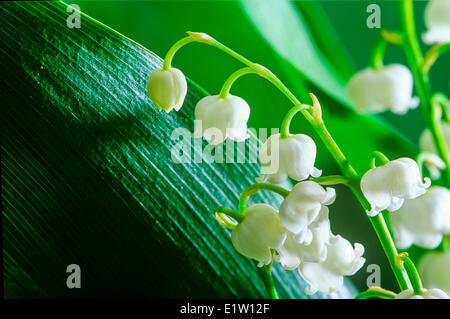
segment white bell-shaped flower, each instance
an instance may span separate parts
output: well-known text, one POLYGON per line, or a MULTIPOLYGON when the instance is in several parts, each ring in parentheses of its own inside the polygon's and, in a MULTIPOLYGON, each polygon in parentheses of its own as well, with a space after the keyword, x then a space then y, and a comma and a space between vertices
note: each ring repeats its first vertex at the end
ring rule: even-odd
POLYGON ((247 123, 250 113, 250 108, 246 101, 239 97, 228 94, 226 98, 222 98, 218 95, 212 96, 207 96, 201 99, 197 104, 195 110, 195 126, 194 137, 199 137, 203 136, 210 144, 215 145, 222 143, 227 137, 238 142, 243 141, 249 137, 247 133, 247 123))
POLYGON ((425 10, 425 23, 427 27, 427 32, 423 36, 423 41, 429 44, 438 43, 450 43, 450 0, 431 0, 428 4, 425 10))
POLYGON ((302 181, 310 176, 319 177, 322 172, 314 166, 316 155, 316 146, 314 142, 309 136, 301 134, 292 135, 285 138, 281 138, 280 134, 274 134, 267 139, 260 149, 259 154, 259 159, 261 164, 262 176, 257 180, 261 182, 266 181, 275 184, 281 184, 289 177, 297 181, 302 181))
POLYGON ((442 290, 450 296, 450 250, 442 252, 430 252, 424 255, 420 261, 418 269, 422 282, 426 287, 434 288, 438 288, 442 290))
POLYGON ((243 255, 258 261, 260 266, 269 264, 272 260, 272 254, 271 249, 280 249, 286 238, 286 232, 279 219, 278 212, 270 206, 265 204, 256 204, 249 207, 246 211, 245 218, 232 230, 232 243, 236 250, 243 255))
POLYGON ((449 299, 449 296, 443 291, 439 289, 433 288, 435 289, 425 289, 425 291, 421 294, 415 294, 413 290, 412 289, 406 290, 403 291, 396 296, 395 299, 449 299))
POLYGON ((413 199, 425 193, 426 189, 430 186, 431 182, 429 178, 424 179, 425 182, 422 182, 420 171, 416 162, 409 158, 399 158, 399 159, 391 161, 382 166, 371 169, 364 174, 361 180, 361 189, 365 197, 371 205, 371 210, 367 212, 369 216, 375 216, 381 211, 386 209, 392 212, 397 210, 403 205, 404 199, 413 199))
POLYGON ((396 246, 401 249, 407 249, 413 244, 429 249, 434 249, 439 245, 444 234, 450 234, 450 190, 439 186, 433 186, 424 194, 414 199, 407 199, 399 210, 389 214, 390 221, 394 234, 396 246))
POLYGON ((186 79, 182 72, 174 67, 167 70, 155 69, 149 76, 147 83, 147 88, 148 94, 153 103, 160 109, 165 110, 168 114, 173 108, 177 111, 182 107, 187 91, 187 84, 186 79))
POLYGON ((330 242, 327 248, 327 252, 326 259, 322 262, 318 263, 302 262, 299 267, 299 272, 302 277, 310 286, 305 289, 306 294, 313 294, 318 291, 329 294, 341 288, 343 284, 343 276, 350 276, 356 273, 361 268, 365 261, 365 258, 361 257, 364 252, 364 248, 360 243, 355 243, 354 247, 351 246, 350 242, 339 235, 330 238, 330 242))
POLYGON ((285 228, 294 234, 295 240, 299 243, 309 245, 313 239, 312 232, 309 226, 318 219, 323 206, 332 204, 335 200, 336 194, 335 190, 331 188, 324 189, 321 185, 313 181, 304 181, 295 185, 289 194, 284 200, 280 206, 279 212, 281 222, 285 228))
POLYGON ((311 224, 310 227, 312 238, 311 242, 307 245, 298 243, 293 233, 288 232, 287 237, 282 247, 278 251, 277 259, 285 269, 291 270, 297 268, 301 262, 322 262, 326 259, 327 253, 327 245, 332 235, 330 228, 330 222, 328 216, 328 207, 323 206, 316 221, 311 224))
POLYGON ((389 110, 394 113, 400 114, 404 114, 410 109, 418 106, 418 99, 412 97, 413 83, 413 77, 411 71, 405 66, 398 64, 392 64, 383 67, 378 70, 367 68, 356 73, 350 80, 347 87, 351 101, 358 112, 369 113, 377 113, 389 110))

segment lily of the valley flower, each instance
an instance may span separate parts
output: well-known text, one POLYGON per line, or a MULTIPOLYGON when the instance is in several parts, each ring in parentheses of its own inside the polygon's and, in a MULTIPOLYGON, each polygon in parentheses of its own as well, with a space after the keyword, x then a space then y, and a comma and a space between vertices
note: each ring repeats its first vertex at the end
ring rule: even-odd
POLYGON ((393 213, 389 214, 391 224, 394 234, 396 244, 398 248, 405 249, 409 247, 413 244, 430 249, 436 248, 440 243, 444 234, 450 234, 450 191, 443 187, 433 186, 424 194, 414 199, 407 199, 399 210, 393 213))
POLYGON ((430 289, 426 290, 421 294, 416 294, 412 289, 406 290, 403 291, 396 296, 395 299, 449 299, 449 296, 443 291, 439 289, 433 288, 435 289, 430 289))
POLYGON ((274 134, 267 139, 260 149, 259 154, 259 158, 263 175, 257 181, 268 181, 275 184, 280 184, 284 182, 288 176, 294 180, 298 181, 302 181, 310 176, 317 177, 321 176, 321 170, 314 167, 316 155, 316 146, 314 142, 309 136, 301 134, 292 135, 285 138, 281 138, 280 134, 274 134))
POLYGON ((295 186, 289 194, 284 200, 280 206, 279 213, 281 222, 285 228, 294 234, 295 240, 299 243, 308 245, 312 242, 313 236, 312 231, 309 226, 317 220, 323 207, 331 204, 334 202, 336 195, 335 190, 331 188, 324 189, 320 184, 312 181, 304 181, 295 185, 295 186))
POLYGON ((397 210, 402 206, 405 199, 413 199, 425 193, 426 189, 430 186, 431 182, 429 178, 424 179, 425 182, 422 182, 420 171, 416 162, 409 158, 399 158, 399 159, 391 161, 382 166, 371 169, 364 174, 361 180, 361 190, 368 201, 371 205, 371 210, 367 212, 369 216, 375 216, 381 211, 386 209, 392 212, 397 210))
POLYGON ((444 252, 430 252, 426 254, 421 260, 419 266, 419 273, 422 281, 425 286, 432 288, 438 288, 442 290, 450 296, 450 250, 448 250, 444 252))
POLYGON ((159 69, 155 69, 150 75, 147 82, 147 88, 148 94, 153 103, 160 109, 165 110, 168 114, 173 108, 177 111, 182 107, 187 91, 187 83, 185 77, 181 71, 175 68, 171 68, 167 70, 159 69))
POLYGON ((364 247, 360 244, 356 242, 353 248, 349 241, 338 235, 330 238, 330 242, 327 248, 327 253, 326 258, 323 262, 317 263, 304 262, 300 264, 299 269, 300 274, 310 286, 305 289, 306 294, 313 294, 318 291, 329 294, 341 288, 343 284, 343 276, 350 276, 356 273, 361 268, 365 261, 365 258, 361 257, 364 252, 364 247))
POLYGON ((398 64, 390 64, 378 70, 367 68, 356 73, 350 80, 348 84, 348 90, 350 98, 358 111, 368 113, 377 113, 389 110, 394 113, 401 114, 406 113, 409 109, 417 107, 418 103, 418 98, 412 98, 413 78, 411 71, 405 66, 398 64))
POLYGON ((278 251, 277 259, 285 269, 291 270, 297 268, 301 262, 322 262, 326 259, 327 253, 327 245, 331 237, 330 222, 328 216, 328 207, 323 206, 317 218, 310 226, 310 228, 312 239, 309 244, 300 244, 293 233, 288 231, 286 240, 282 246, 278 251))
POLYGON ((278 212, 270 206, 265 204, 256 204, 249 207, 246 211, 244 220, 237 225, 232 232, 232 243, 236 250, 243 255, 258 261, 260 266, 269 264, 272 260, 272 254, 271 249, 280 249, 286 238, 286 232, 279 219, 278 212))
POLYGON ((423 36, 423 41, 429 44, 438 43, 450 43, 450 0, 431 0, 428 4, 425 10, 425 23, 427 27, 427 32, 423 36))
POLYGON ((222 143, 227 138, 237 141, 242 141, 248 138, 247 129, 247 123, 250 113, 250 108, 246 101, 239 97, 228 94, 226 98, 222 98, 218 95, 205 97, 198 102, 195 109, 196 126, 194 133, 194 137, 199 137, 203 136, 210 144, 215 145, 222 143))

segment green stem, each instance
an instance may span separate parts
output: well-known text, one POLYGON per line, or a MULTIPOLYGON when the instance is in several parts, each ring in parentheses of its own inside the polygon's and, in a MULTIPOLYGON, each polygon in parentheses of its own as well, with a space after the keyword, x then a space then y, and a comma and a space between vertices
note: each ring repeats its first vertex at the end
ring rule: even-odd
POLYGON ((279 298, 273 281, 273 278, 271 270, 272 266, 272 262, 271 264, 261 267, 256 268, 258 269, 262 277, 264 284, 269 295, 271 299, 277 299, 279 298))
POLYGON ((384 165, 389 162, 389 158, 384 154, 383 153, 378 151, 375 151, 371 153, 372 161, 372 165, 371 163, 372 168, 376 167, 376 159, 377 159, 382 163, 380 164, 384 165))
POLYGON ((373 298, 382 299, 393 299, 397 296, 394 292, 377 287, 372 287, 359 294, 354 298, 357 299, 369 299, 373 298))
POLYGON ((280 138, 285 138, 289 136, 290 136, 290 130, 289 132, 290 123, 292 119, 297 113, 302 111, 311 109, 311 106, 306 104, 301 104, 291 108, 285 116, 282 123, 280 131, 280 138))
POLYGON ((228 78, 223 85, 219 95, 220 98, 225 99, 228 95, 232 85, 238 78, 244 75, 252 73, 255 74, 260 74, 254 68, 246 67, 240 69, 236 71, 228 77, 228 78))
POLYGON ((447 187, 450 187, 450 161, 447 149, 439 122, 435 114, 436 110, 431 101, 432 97, 431 89, 429 79, 427 74, 422 72, 423 59, 415 31, 415 27, 412 0, 399 0, 401 20, 404 33, 405 33, 404 43, 403 47, 413 74, 417 90, 420 100, 423 116, 433 138, 438 154, 447 166, 443 171, 443 179, 447 187))
POLYGON ((196 41, 195 39, 189 36, 188 36, 176 42, 169 50, 164 58, 162 70, 166 71, 170 69, 172 60, 175 54, 179 49, 185 45, 196 41))
POLYGON ((246 206, 247 206, 247 202, 250 196, 254 195, 262 189, 271 191, 277 193, 282 196, 285 197, 290 193, 289 191, 279 186, 273 184, 265 183, 256 183, 248 187, 241 193, 239 203, 239 213, 241 214, 245 214, 246 206))
POLYGON ((445 43, 447 44, 437 44, 430 48, 427 53, 426 53, 421 66, 421 71, 423 74, 427 74, 437 59, 438 59, 440 55, 447 51, 450 51, 450 43, 445 43))
POLYGON ((373 49, 370 59, 370 67, 376 70, 377 70, 381 69, 384 65, 383 60, 384 60, 384 56, 387 45, 387 41, 385 40, 383 36, 380 36, 376 42, 376 43, 373 49))
POLYGON ((442 93, 438 92, 432 95, 432 103, 434 107, 438 107, 441 109, 442 113, 440 117, 441 120, 448 123, 450 122, 450 113, 447 106, 449 102, 449 101, 446 95, 442 93))
POLYGON ((405 252, 399 256, 399 257, 401 261, 402 261, 410 279, 412 286, 413 289, 415 294, 423 294, 424 292, 420 277, 418 273, 417 269, 412 261, 405 252))
POLYGON ((352 182, 351 181, 348 177, 340 175, 332 175, 328 176, 323 176, 316 178, 311 178, 310 180, 315 182, 321 185, 334 185, 341 184, 348 185, 352 182))
POLYGON ((244 216, 241 214, 229 208, 225 207, 217 207, 215 211, 215 212, 220 214, 224 214, 234 219, 239 223, 244 219, 244 216))

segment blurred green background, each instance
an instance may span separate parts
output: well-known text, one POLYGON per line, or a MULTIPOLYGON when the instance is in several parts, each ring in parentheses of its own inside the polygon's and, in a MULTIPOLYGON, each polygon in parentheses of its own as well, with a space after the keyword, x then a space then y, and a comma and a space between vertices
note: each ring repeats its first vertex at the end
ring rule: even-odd
MULTIPOLYGON (((348 111, 348 101, 345 90, 345 84, 353 72, 367 66, 369 55, 381 29, 369 29, 366 25, 367 16, 366 7, 374 1, 300 1, 290 2, 268 1, 134 1, 71 1, 67 3, 79 4, 82 11, 139 43, 162 57, 173 43, 184 36, 186 31, 206 32, 248 58, 269 68, 283 80, 303 102, 310 103, 307 92, 314 92, 324 105, 325 119, 338 143, 361 172, 368 164, 368 151, 375 148, 395 157, 414 155, 418 138, 424 127, 420 109, 413 110, 402 116, 387 113, 371 117, 370 123, 382 123, 403 137, 396 137, 403 149, 393 142, 388 133, 374 142, 367 133, 371 126, 348 111), (318 68, 315 59, 319 54, 321 64, 318 68), (357 145, 367 145, 367 150, 357 145)), ((365 244, 367 264, 379 264, 382 268, 382 285, 386 288, 395 289, 396 285, 374 234, 364 214, 349 192, 344 187, 337 187, 338 199, 331 209, 332 229, 352 241, 365 244)), ((221 52, 204 45, 192 44, 179 51, 172 64, 181 70, 191 79, 212 94, 217 94, 228 75, 242 65, 221 52)), ((291 105, 288 100, 261 78, 249 76, 238 81, 232 88, 232 93, 245 98, 252 108, 248 127, 261 128, 279 127, 283 116, 291 105)), ((450 62, 447 55, 436 62, 430 74, 433 90, 448 93, 450 62)), ((397 1, 377 1, 381 8, 381 27, 390 30, 397 30, 400 24, 397 1)), ((336 173, 336 168, 327 152, 318 142, 318 153, 317 166, 324 169, 324 174, 336 173)), ((423 15, 426 1, 417 1, 415 5, 416 23, 419 36, 425 30, 423 15)), ((406 64, 404 56, 399 48, 388 46, 385 63, 396 62, 406 64)), ((293 121, 291 132, 300 132, 314 135, 301 117, 293 121)), ((367 274, 364 267, 354 278, 359 289, 365 289, 367 274)))

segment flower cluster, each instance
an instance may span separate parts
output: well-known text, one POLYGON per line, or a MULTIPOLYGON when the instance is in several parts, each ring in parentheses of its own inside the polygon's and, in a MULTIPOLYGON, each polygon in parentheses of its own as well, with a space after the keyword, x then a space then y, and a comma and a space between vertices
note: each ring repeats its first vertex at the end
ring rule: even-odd
POLYGON ((335 235, 331 232, 328 206, 335 200, 335 191, 331 188, 324 189, 321 185, 312 181, 303 181, 296 185, 282 203, 278 212, 273 208, 265 204, 256 204, 251 206, 246 210, 244 219, 232 230, 232 242, 237 251, 246 256, 257 260, 260 266, 267 265, 277 260, 285 268, 289 270, 298 269, 299 273, 310 286, 304 292, 311 294, 320 291, 328 294, 339 289, 343 283, 343 277, 352 275, 360 269, 366 260, 362 257, 364 250, 363 245, 356 243, 353 248, 349 241, 339 235, 335 235), (273 257, 272 250, 276 252, 273 257))
MULTIPOLYGON (((217 218, 226 227, 232 229, 231 242, 239 253, 256 261, 260 267, 270 267, 276 261, 285 269, 298 271, 300 275, 309 285, 304 291, 310 295, 318 291, 329 294, 337 290, 343 285, 344 276, 354 275, 364 264, 364 247, 358 243, 352 244, 342 236, 333 234, 329 217, 329 207, 337 197, 334 188, 325 188, 321 185, 333 185, 341 182, 348 185, 367 212, 370 218, 380 218, 380 224, 384 224, 382 212, 387 209, 397 248, 405 249, 414 244, 432 250, 442 242, 443 236, 450 234, 450 190, 440 186, 431 186, 431 179, 422 177, 421 167, 423 163, 404 157, 390 161, 381 152, 375 152, 384 163, 376 168, 374 158, 370 169, 360 177, 347 161, 325 127, 319 102, 312 93, 313 106, 300 104, 269 70, 242 58, 248 66, 233 73, 226 81, 219 94, 202 98, 195 107, 195 128, 193 137, 204 138, 211 146, 223 143, 227 138, 240 143, 248 138, 247 125, 250 114, 250 107, 245 100, 229 93, 231 86, 238 77, 250 73, 255 73, 269 80, 295 103, 283 121, 280 134, 271 135, 258 150, 262 173, 256 186, 279 192, 285 198, 277 210, 268 204, 255 204, 247 208, 246 201, 253 193, 242 193, 238 213, 226 208, 220 213, 232 218, 236 223, 217 218), (314 140, 305 134, 289 134, 289 124, 293 116, 300 111, 305 112, 306 119, 319 131, 319 135, 335 158, 345 176, 322 176, 322 171, 315 167, 317 149, 314 140), (285 183, 288 179, 297 182, 290 192, 274 184, 285 183)), ((413 75, 407 67, 399 64, 384 65, 379 58, 380 54, 375 54, 370 67, 356 73, 348 83, 349 97, 359 112, 374 113, 389 111, 402 115, 418 105, 418 99, 412 96, 413 88, 413 75)), ((170 67, 171 58, 181 44, 196 41, 212 44, 215 40, 205 34, 189 33, 191 38, 182 39, 170 50, 162 69, 153 70, 148 80, 147 87, 149 96, 157 108, 168 111, 181 109, 187 90, 186 79, 180 70, 170 67)), ((424 278, 429 278, 429 290, 423 289, 412 261, 403 254, 398 255, 394 246, 386 253, 395 255, 389 260, 406 258, 408 269, 400 274, 405 280, 400 294, 390 294, 391 298, 406 299, 448 298, 445 292, 439 290, 435 273, 442 273, 449 266, 449 253, 426 258, 439 260, 434 263, 422 261, 424 278), (414 290, 406 289, 410 280, 414 290)), ((450 0, 432 0, 427 8, 425 19, 428 29, 423 39, 431 43, 448 43, 450 34, 450 0)), ((423 151, 441 155, 441 160, 437 155, 427 154, 429 171, 432 178, 439 177, 439 169, 445 168, 443 151, 438 152, 432 143, 441 136, 426 130, 422 135, 420 144, 423 151)), ((450 145, 450 124, 442 122, 441 127, 444 141, 436 144, 442 149, 442 144, 450 145)), ((388 230, 375 227, 379 236, 385 236, 385 242, 392 242, 388 230)), ((384 45, 379 45, 378 50, 384 54, 384 45)), ((394 39, 402 44, 402 36, 394 39)), ((441 113, 449 113, 444 106, 441 113)), ((377 292, 386 295, 382 290, 377 292)))

